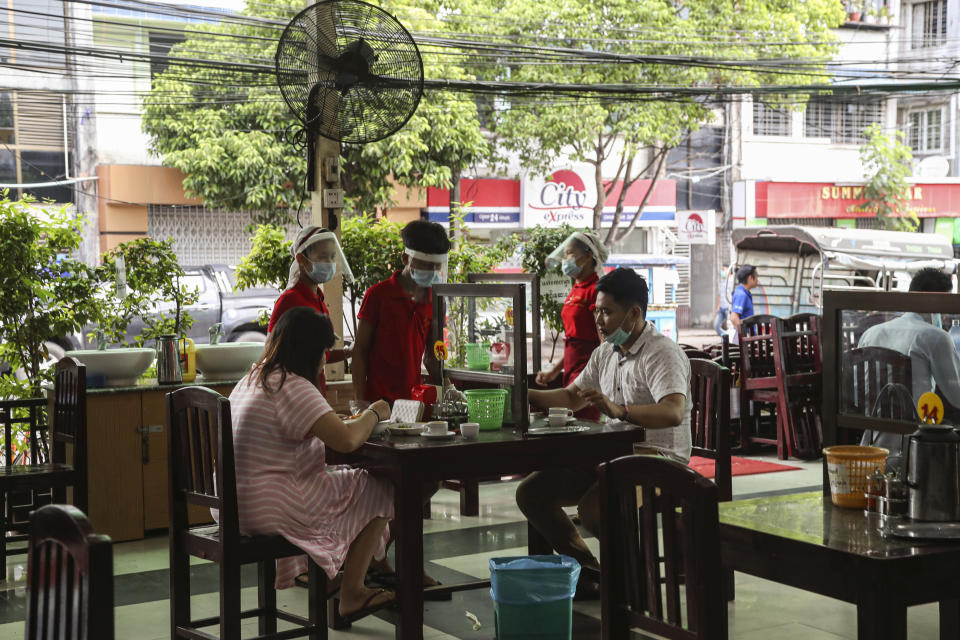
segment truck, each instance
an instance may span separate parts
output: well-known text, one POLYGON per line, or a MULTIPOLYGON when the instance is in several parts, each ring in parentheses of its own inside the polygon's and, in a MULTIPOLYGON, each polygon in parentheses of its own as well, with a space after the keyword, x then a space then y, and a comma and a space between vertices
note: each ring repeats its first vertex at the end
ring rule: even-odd
POLYGON ((784 317, 799 313, 821 313, 824 290, 906 291, 914 273, 925 267, 933 267, 952 275, 957 274, 957 264, 951 239, 937 234, 827 227, 781 226, 734 228, 732 237, 736 252, 735 264, 726 275, 727 281, 723 291, 733 291, 736 266, 748 264, 758 267, 759 285, 752 292, 755 313, 784 317))

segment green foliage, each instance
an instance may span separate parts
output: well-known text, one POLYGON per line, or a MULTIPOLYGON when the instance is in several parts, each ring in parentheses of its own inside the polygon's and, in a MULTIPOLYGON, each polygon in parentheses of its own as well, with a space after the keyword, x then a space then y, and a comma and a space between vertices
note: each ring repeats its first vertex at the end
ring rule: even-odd
MULTIPOLYGON (((680 4, 653 0, 607 0, 599 5, 593 0, 457 0, 448 4, 447 30, 469 32, 535 49, 552 46, 640 56, 686 56, 743 61, 742 65, 713 68, 697 65, 600 63, 587 66, 556 64, 519 64, 479 65, 475 72, 485 79, 560 84, 631 84, 688 87, 713 86, 792 85, 823 81, 812 69, 823 68, 837 48, 832 30, 846 19, 842 4, 834 0, 783 2, 779 0, 685 0, 680 4), (796 73, 766 73, 750 60, 761 57, 803 60, 796 73)), ((519 156, 525 167, 543 172, 564 154, 597 167, 604 165, 619 167, 615 177, 595 172, 598 197, 591 226, 599 231, 604 200, 619 178, 629 184, 641 177, 657 179, 664 173, 667 152, 713 117, 708 105, 697 99, 609 100, 590 97, 530 101, 515 97, 510 109, 497 109, 491 123, 501 149, 519 156)), ((619 231, 622 200, 604 242, 609 246, 624 237, 632 227, 619 231)))
POLYGON ((864 202, 860 207, 867 210, 875 211, 879 227, 883 229, 906 231, 916 231, 919 226, 919 221, 915 213, 909 207, 909 198, 907 194, 910 184, 907 180, 912 174, 912 152, 904 142, 904 134, 900 131, 886 133, 879 125, 873 124, 864 131, 867 141, 860 149, 860 157, 865 173, 865 185, 863 191, 864 202))
MULTIPOLYGON (((561 274, 559 267, 549 270, 545 264, 546 257, 551 253, 572 233, 578 229, 564 223, 561 227, 551 228, 538 226, 525 231, 522 247, 522 265, 525 272, 537 274, 542 279, 549 274, 557 275, 561 274)), ((541 318, 549 330, 552 344, 550 361, 554 358, 558 339, 563 330, 563 323, 561 315, 563 307, 563 302, 541 292, 540 299, 541 311, 541 318)))
POLYGON ((197 290, 180 284, 180 279, 184 274, 175 254, 172 240, 160 241, 149 238, 140 238, 120 245, 102 256, 102 265, 99 271, 101 281, 110 285, 103 298, 97 327, 103 330, 107 341, 115 343, 124 342, 128 325, 135 317, 143 317, 146 327, 134 340, 139 346, 165 333, 183 334, 193 323, 193 319, 183 308, 199 299, 197 290), (116 264, 119 257, 124 259, 126 275, 127 295, 121 298, 114 295, 116 283, 116 264))
POLYGON ((400 233, 403 225, 383 218, 376 220, 371 216, 364 214, 345 218, 342 222, 341 236, 343 252, 351 268, 355 279, 352 284, 344 283, 345 293, 350 303, 351 309, 350 315, 352 335, 356 335, 358 305, 367 289, 379 282, 388 278, 396 271, 402 269, 403 242, 400 233))
MULTIPOLYGON (((151 150, 162 156, 164 163, 185 172, 184 189, 209 206, 258 211, 261 222, 283 222, 304 197, 306 169, 305 152, 291 143, 301 124, 279 95, 273 72, 241 72, 228 66, 212 68, 173 64, 153 82, 152 90, 144 99, 143 129, 151 138, 151 150)), ((391 174, 399 184, 413 186, 449 186, 453 174, 485 157, 489 147, 482 134, 476 106, 471 97, 449 92, 427 92, 413 118, 395 135, 373 144, 343 146, 343 182, 349 211, 370 212, 390 204, 391 174)), ((272 67, 278 33, 273 23, 262 26, 224 22, 216 25, 192 25, 190 30, 202 32, 175 46, 169 54, 174 58, 201 58, 231 62, 250 60, 270 61, 272 67), (217 38, 208 34, 244 35, 240 38, 217 38)), ((410 30, 429 28, 437 22, 436 13, 423 3, 389 0, 376 4, 399 17, 410 30)), ((252 3, 244 14, 287 21, 304 7, 302 0, 279 0, 271 3, 252 3)), ((426 77, 441 78, 467 77, 463 69, 451 63, 452 56, 444 55, 439 63, 425 65, 426 77)))
POLYGON ((4 255, 4 267, 0 272, 0 360, 9 364, 13 370, 22 369, 26 379, 22 382, 4 379, 0 394, 39 396, 42 383, 51 379, 51 369, 45 344, 81 330, 84 325, 98 317, 100 302, 97 298, 98 279, 96 270, 72 257, 82 241, 82 220, 73 218, 66 209, 42 209, 32 206, 32 199, 10 201, 7 190, 0 191, 0 255, 4 255))
POLYGON ((236 269, 236 289, 242 290, 259 286, 270 286, 282 291, 286 286, 292 258, 289 252, 293 242, 286 240, 286 229, 280 226, 264 224, 256 227, 253 235, 250 254, 242 258, 236 269))

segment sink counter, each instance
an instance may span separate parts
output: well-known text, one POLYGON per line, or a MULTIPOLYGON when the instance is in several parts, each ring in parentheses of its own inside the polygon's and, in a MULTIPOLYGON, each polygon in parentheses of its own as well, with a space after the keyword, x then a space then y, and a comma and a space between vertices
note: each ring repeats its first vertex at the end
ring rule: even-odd
POLYGON ((228 386, 232 388, 240 380, 221 380, 205 381, 201 375, 198 375, 196 380, 192 382, 188 382, 168 384, 158 384, 156 379, 142 379, 135 385, 130 386, 102 387, 88 387, 87 392, 88 396, 95 395, 150 391, 160 391, 167 393, 183 387, 193 386, 220 387, 224 387, 228 386))

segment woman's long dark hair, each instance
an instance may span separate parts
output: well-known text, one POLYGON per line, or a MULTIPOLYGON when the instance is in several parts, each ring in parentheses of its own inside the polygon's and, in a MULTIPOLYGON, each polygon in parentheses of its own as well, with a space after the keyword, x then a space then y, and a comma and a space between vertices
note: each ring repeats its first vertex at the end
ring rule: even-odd
POLYGON ((252 378, 269 393, 273 391, 266 380, 275 372, 280 372, 280 379, 276 391, 283 387, 287 374, 294 374, 315 382, 324 353, 334 345, 336 339, 329 317, 309 307, 295 307, 284 313, 275 325, 273 330, 268 336, 263 357, 256 363, 252 378))

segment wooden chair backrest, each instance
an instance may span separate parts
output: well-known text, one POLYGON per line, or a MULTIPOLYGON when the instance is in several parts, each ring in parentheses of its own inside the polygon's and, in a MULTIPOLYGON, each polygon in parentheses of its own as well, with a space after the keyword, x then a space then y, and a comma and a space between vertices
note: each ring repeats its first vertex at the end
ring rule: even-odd
POLYGON ((806 373, 820 373, 822 369, 820 337, 820 317, 815 314, 798 314, 774 324, 774 330, 778 336, 775 346, 779 349, 780 361, 783 372, 787 376, 806 373))
POLYGON ((229 400, 218 393, 203 387, 185 387, 167 394, 167 413, 170 519, 172 531, 183 530, 189 528, 188 505, 194 504, 217 510, 220 529, 220 540, 223 545, 235 544, 239 539, 238 513, 232 432, 229 400))
POLYGON ((684 349, 684 352, 688 359, 702 359, 711 360, 712 356, 708 353, 704 351, 700 350, 692 349, 684 349))
POLYGON ((727 501, 732 499, 732 478, 730 444, 730 409, 729 404, 731 384, 730 371, 711 360, 693 359, 690 361, 691 371, 691 412, 690 417, 692 454, 712 458, 716 461, 714 481, 719 486, 719 500, 727 501))
POLYGON ((781 319, 770 315, 754 315, 742 321, 739 331, 739 344, 741 359, 741 375, 744 380, 763 378, 776 378, 776 365, 773 333, 774 325, 781 319))
POLYGON ((28 594, 24 636, 26 640, 114 640, 112 544, 109 537, 95 534, 84 514, 74 507, 66 505, 47 505, 31 513, 31 521, 28 557, 28 594))
POLYGON ((41 464, 51 460, 47 427, 47 400, 43 398, 31 398, 20 400, 0 400, 0 425, 3 429, 3 465, 24 464, 41 464), (22 433, 27 431, 27 447, 23 449, 15 436, 15 432, 22 433))
POLYGON ((842 387, 840 391, 841 405, 844 411, 856 415, 904 420, 916 419, 916 410, 913 405, 912 382, 912 362, 910 357, 894 350, 881 347, 862 347, 843 352, 841 360, 841 373, 842 387))
MULTIPOLYGON (((599 466, 599 485, 601 497, 601 556, 602 622, 604 630, 636 627, 666 638, 686 640, 727 637, 727 608, 721 559, 716 485, 683 464, 658 456, 626 456, 599 466), (681 610, 680 589, 683 583, 686 591, 686 617, 681 610), (638 511, 637 491, 642 494, 642 507, 638 511)), ((626 630, 620 634, 613 633, 604 637, 626 637, 626 630)))
POLYGON ((71 464, 79 471, 86 474, 87 446, 86 374, 86 366, 72 357, 65 357, 56 363, 55 375, 52 429, 53 462, 66 463, 66 444, 73 445, 71 464))

